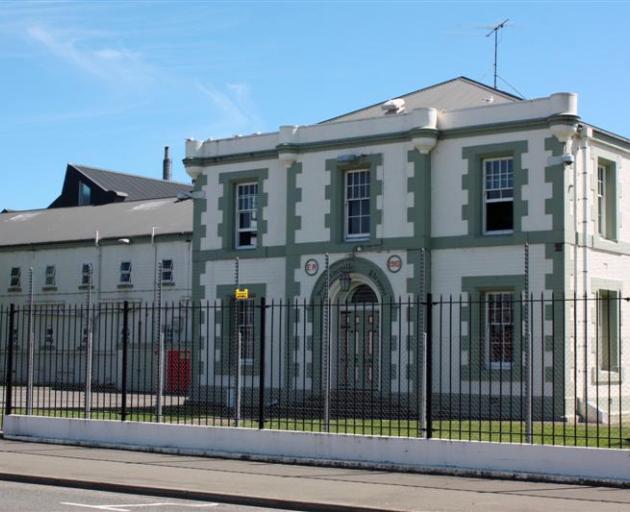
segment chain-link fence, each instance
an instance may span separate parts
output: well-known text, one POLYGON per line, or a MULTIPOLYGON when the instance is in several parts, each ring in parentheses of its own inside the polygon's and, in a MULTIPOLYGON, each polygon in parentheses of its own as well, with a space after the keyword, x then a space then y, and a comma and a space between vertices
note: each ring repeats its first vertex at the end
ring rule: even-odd
POLYGON ((587 298, 541 296, 527 297, 499 291, 463 298, 411 297, 405 300, 376 302, 374 296, 359 288, 345 303, 268 300, 264 298, 197 303, 186 302, 154 304, 129 301, 88 305, 25 304, 0 307, 0 374, 7 413, 131 421, 152 421, 357 434, 630 448, 630 389, 625 376, 630 363, 626 322, 630 306, 627 299, 611 291, 587 298))

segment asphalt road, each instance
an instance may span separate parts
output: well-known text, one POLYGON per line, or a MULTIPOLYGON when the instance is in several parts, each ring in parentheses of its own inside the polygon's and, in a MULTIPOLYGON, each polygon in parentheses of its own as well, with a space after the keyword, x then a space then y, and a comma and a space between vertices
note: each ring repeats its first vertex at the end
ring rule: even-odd
POLYGON ((100 511, 119 512, 200 512, 204 511, 223 512, 271 512, 273 509, 197 501, 192 501, 128 494, 123 494, 68 488, 0 481, 0 511, 13 512, 96 512, 100 511))

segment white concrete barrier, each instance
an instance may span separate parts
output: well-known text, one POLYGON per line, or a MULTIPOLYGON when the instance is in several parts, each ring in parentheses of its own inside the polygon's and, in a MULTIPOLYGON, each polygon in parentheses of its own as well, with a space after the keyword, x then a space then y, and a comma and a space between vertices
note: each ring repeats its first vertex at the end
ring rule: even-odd
POLYGON ((246 457, 259 460, 324 464, 443 473, 543 479, 555 481, 630 484, 630 450, 513 444, 333 434, 181 425, 74 419, 11 415, 4 418, 4 436, 8 439, 39 441, 173 453, 241 458, 246 457))

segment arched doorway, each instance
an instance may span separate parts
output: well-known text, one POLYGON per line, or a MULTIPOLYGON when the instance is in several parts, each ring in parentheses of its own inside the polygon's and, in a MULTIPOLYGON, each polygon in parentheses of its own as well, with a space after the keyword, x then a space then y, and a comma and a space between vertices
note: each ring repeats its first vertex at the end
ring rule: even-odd
POLYGON ((310 295, 313 309, 309 319, 312 328, 313 390, 326 390, 326 360, 330 365, 330 389, 342 389, 388 393, 390 389, 392 370, 392 320, 396 318, 397 306, 391 301, 394 296, 392 285, 383 269, 370 260, 356 256, 339 260, 331 265, 328 275, 322 271, 315 284, 310 295), (348 352, 343 351, 346 338, 348 342, 348 352), (350 313, 344 320, 341 316, 342 312, 350 313), (348 379, 344 381, 345 367, 348 371, 348 379), (325 306, 330 300, 330 314, 325 306), (357 326, 357 315, 359 327, 351 329, 350 325, 357 326), (342 354, 346 356, 347 362, 342 360, 342 354), (347 329, 342 331, 342 325, 346 325, 347 329), (354 345, 349 344, 354 336, 354 345))
POLYGON ((381 314, 378 296, 370 285, 363 282, 355 282, 341 302, 337 303, 336 326, 334 340, 336 337, 336 388, 342 390, 379 390, 380 333, 380 322, 381 314))

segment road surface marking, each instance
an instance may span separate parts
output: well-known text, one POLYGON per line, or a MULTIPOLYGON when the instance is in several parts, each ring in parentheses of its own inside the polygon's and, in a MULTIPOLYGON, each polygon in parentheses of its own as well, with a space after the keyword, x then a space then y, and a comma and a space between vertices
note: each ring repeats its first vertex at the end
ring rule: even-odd
POLYGON ((174 506, 190 508, 210 508, 218 506, 218 503, 189 504, 172 502, 163 502, 139 504, 102 505, 95 505, 67 502, 61 502, 62 505, 66 505, 85 508, 115 512, 132 512, 129 508, 150 507, 174 506))

